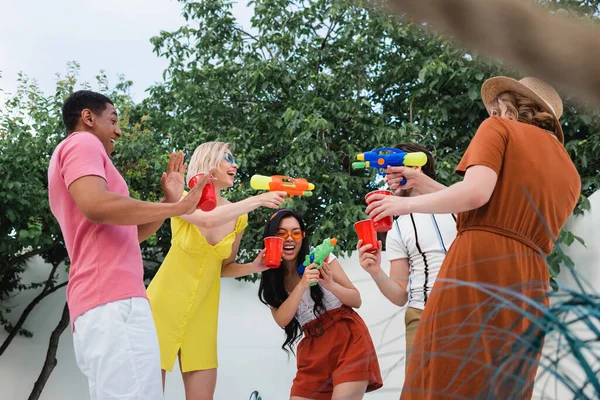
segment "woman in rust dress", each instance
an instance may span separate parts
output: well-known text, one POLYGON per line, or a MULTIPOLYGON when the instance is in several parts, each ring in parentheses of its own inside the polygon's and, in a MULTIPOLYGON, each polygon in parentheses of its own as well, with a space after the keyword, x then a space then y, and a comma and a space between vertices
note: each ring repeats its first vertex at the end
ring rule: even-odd
POLYGON ((464 177, 463 181, 446 188, 402 168, 390 169, 389 184, 394 189, 400 176, 405 175, 409 184, 430 193, 416 197, 380 196, 368 206, 367 213, 376 220, 384 216, 414 213, 458 213, 457 237, 447 254, 418 327, 401 399, 528 399, 532 396, 534 380, 543 341, 543 320, 539 318, 548 304, 549 278, 546 259, 560 230, 573 210, 580 195, 580 177, 564 146, 564 136, 559 121, 563 108, 559 95, 546 83, 534 78, 525 78, 519 81, 504 77, 494 77, 485 82, 482 88, 482 97, 490 116, 481 124, 455 171, 464 177))

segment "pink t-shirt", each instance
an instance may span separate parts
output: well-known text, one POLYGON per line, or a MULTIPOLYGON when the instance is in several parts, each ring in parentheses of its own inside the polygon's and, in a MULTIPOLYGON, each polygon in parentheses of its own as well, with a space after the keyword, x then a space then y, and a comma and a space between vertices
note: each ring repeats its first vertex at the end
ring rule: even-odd
POLYGON ((90 132, 76 132, 71 134, 57 146, 50 161, 48 174, 50 207, 61 228, 71 263, 66 294, 70 312, 71 329, 77 317, 89 310, 106 303, 131 297, 147 297, 143 279, 143 265, 137 232, 137 226, 109 225, 90 222, 81 212, 68 191, 68 187, 76 180, 82 177, 92 175, 98 176, 106 180, 109 191, 125 196, 129 196, 127 184, 112 163, 99 139, 90 132))

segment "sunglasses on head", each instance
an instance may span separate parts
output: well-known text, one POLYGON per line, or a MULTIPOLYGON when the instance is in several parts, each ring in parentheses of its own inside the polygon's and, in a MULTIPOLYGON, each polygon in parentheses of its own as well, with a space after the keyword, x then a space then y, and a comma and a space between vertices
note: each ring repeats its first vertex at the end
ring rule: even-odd
POLYGON ((230 163, 233 164, 239 165, 237 161, 233 156, 231 153, 225 152, 224 157, 225 160, 230 163))
POLYGON ((282 238, 286 241, 290 236, 293 240, 298 241, 302 241, 305 236, 305 232, 301 231, 295 231, 291 232, 285 231, 281 230, 283 231, 276 231, 275 236, 282 238))
POLYGON ((285 211, 290 211, 284 208, 278 210, 269 217, 269 219, 270 221, 274 219, 277 215, 279 213, 285 211))

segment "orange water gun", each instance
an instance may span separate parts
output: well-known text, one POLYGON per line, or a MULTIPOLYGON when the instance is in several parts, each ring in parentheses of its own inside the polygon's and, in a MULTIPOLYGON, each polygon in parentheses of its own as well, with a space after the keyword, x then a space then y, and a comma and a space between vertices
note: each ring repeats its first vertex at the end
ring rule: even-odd
POLYGON ((272 176, 252 175, 250 182, 250 186, 254 189, 258 190, 279 191, 285 191, 290 197, 297 196, 312 196, 312 191, 315 187, 313 184, 302 178, 293 178, 286 176, 276 175, 272 176))

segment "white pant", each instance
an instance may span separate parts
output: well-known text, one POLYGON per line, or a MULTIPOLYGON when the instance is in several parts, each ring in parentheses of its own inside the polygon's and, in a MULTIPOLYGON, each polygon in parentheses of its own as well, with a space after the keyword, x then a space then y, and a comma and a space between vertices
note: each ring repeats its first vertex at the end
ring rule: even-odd
POLYGON ((141 296, 108 303, 89 310, 77 318, 74 322, 75 329, 73 336, 76 360, 79 367, 88 378, 91 400, 159 400, 163 399, 159 344, 149 302, 141 296))

